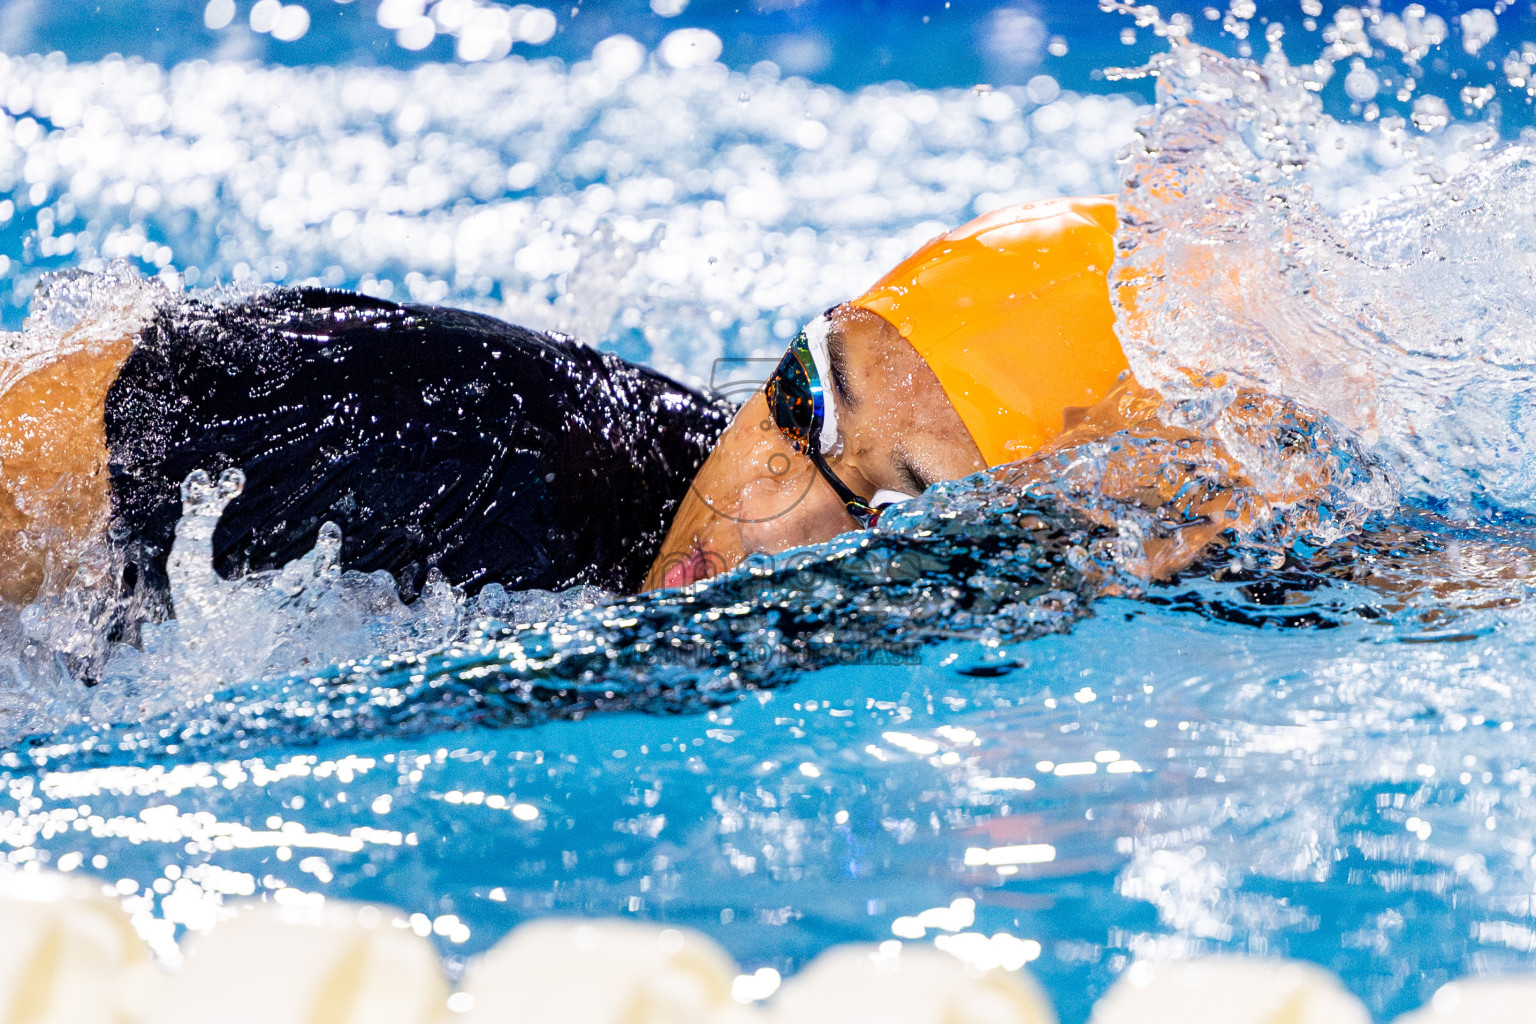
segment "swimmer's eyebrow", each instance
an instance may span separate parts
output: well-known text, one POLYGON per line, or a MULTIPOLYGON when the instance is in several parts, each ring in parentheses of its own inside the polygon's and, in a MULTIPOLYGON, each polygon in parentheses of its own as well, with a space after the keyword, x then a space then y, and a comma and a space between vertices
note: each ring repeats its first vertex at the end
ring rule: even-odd
POLYGON ((828 353, 834 389, 841 401, 851 409, 859 406, 859 399, 851 393, 847 383, 845 339, 842 330, 834 325, 827 335, 828 353))

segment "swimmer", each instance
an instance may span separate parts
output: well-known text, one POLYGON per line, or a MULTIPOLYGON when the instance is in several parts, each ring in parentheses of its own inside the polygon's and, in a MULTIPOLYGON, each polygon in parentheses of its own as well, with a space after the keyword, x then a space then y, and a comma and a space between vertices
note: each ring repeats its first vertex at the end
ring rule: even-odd
MULTIPOLYGON (((240 467, 248 482, 213 534, 215 567, 228 578, 276 568, 309 550, 326 520, 342 527, 344 569, 391 572, 409 598, 436 572, 454 586, 561 589, 582 583, 623 591, 693 583, 759 553, 774 553, 873 525, 884 508, 946 481, 1125 429, 1160 431, 1116 341, 1106 279, 1113 257, 1114 203, 1103 197, 1029 203, 991 213, 931 242, 857 299, 820 315, 796 338, 766 386, 739 409, 568 338, 457 310, 392 303, 328 289, 276 288, 239 302, 191 298, 163 307, 135 336, 75 346, 45 366, 24 368, 0 397, 0 599, 20 604, 69 577, 84 550, 106 544, 119 597, 150 614, 168 614, 166 560, 181 511, 179 485, 190 472, 240 467)), ((1193 511, 1199 525, 1153 553, 1153 571, 1164 575, 1191 561, 1223 528, 1214 506, 1193 511)), ((1155 484, 1119 482, 1127 500, 1163 501, 1155 484)))
POLYGON ((317 530, 329 520, 344 531, 340 562, 346 570, 391 572, 407 599, 420 592, 432 573, 474 592, 492 581, 516 589, 561 589, 580 584, 632 591, 642 580, 683 492, 734 410, 726 403, 567 338, 452 309, 399 305, 341 291, 277 288, 231 303, 192 298, 163 306, 132 338, 95 341, 24 375, 0 396, 0 599, 21 604, 74 570, 60 556, 105 539, 120 599, 152 617, 169 613, 166 562, 182 507, 180 484, 193 471, 243 470, 246 487, 223 513, 213 537, 214 567, 228 579, 279 567, 314 548, 317 530))
MULTIPOLYGON (((737 565, 750 554, 778 552, 874 524, 883 508, 920 494, 930 485, 1129 430, 1175 440, 1188 437, 1155 421, 1156 396, 1136 385, 1116 336, 1106 276, 1114 258, 1115 204, 1109 196, 1025 203, 989 213, 928 243, 858 298, 819 315, 794 341, 765 388, 743 406, 691 485, 645 585, 661 587, 690 583, 737 565)), ((1149 542, 1150 572, 1161 578, 1190 563, 1225 529, 1218 496, 1182 512, 1188 525, 1171 540, 1149 542)), ((1106 496, 1162 508, 1178 491, 1120 474, 1104 482, 1106 496)))

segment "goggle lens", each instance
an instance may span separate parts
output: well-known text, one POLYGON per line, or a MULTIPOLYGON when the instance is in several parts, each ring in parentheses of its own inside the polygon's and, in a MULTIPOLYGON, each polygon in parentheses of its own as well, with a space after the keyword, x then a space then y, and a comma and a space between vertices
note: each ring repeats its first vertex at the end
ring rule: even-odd
POLYGON ((768 385, 767 396, 775 424, 797 450, 803 453, 811 449, 813 435, 818 429, 815 398, 808 372, 793 346, 785 354, 768 385))

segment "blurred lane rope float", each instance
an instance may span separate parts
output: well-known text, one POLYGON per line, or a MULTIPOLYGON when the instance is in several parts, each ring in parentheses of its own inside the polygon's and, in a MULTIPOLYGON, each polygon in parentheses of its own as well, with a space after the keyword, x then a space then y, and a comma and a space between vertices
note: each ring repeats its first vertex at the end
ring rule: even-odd
MULTIPOLYGON (((1057 1016, 1043 989, 1026 970, 976 966, 933 946, 889 942, 834 946, 785 982, 771 967, 746 974, 716 942, 697 931, 626 920, 548 918, 523 924, 469 963, 457 988, 451 990, 435 951, 402 911, 359 903, 247 904, 210 931, 188 937, 179 967, 157 966, 107 883, 73 875, 28 870, 0 877, 0 1024, 449 1024, 965 1024, 1056 1024, 1057 1016)), ((1133 963, 1094 1006, 1089 1024, 1371 1024, 1370 1012, 1329 971, 1312 964, 1273 958, 1222 956, 1181 961, 1133 963)), ((1399 1024, 1484 1024, 1527 1019, 1536 999, 1536 976, 1462 979, 1442 986, 1427 1005, 1398 1019, 1399 1024)))

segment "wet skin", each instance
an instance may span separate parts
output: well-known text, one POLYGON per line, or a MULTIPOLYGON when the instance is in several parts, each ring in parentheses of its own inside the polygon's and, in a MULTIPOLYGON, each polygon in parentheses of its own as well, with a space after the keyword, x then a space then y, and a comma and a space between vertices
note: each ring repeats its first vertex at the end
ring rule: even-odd
MULTIPOLYGON (((646 580, 645 589, 685 585, 727 570, 751 555, 776 552, 829 539, 859 527, 806 456, 796 453, 774 424, 761 391, 745 404, 693 481, 646 580)), ((841 444, 837 451, 825 453, 834 472, 855 492, 867 500, 880 488, 918 495, 932 482, 959 478, 985 468, 984 459, 927 364, 885 319, 865 309, 844 305, 834 311, 828 340, 841 444)))
POLYGON ((13 604, 27 604, 48 584, 58 591, 76 570, 73 547, 105 533, 110 507, 106 438, 103 422, 106 392, 134 346, 131 338, 79 341, 68 335, 58 345, 66 353, 32 368, 6 366, 0 384, 0 600, 13 604))
MULTIPOLYGON (((106 393, 134 344, 131 338, 64 338, 59 355, 39 366, 12 367, 0 386, 0 601, 24 605, 44 589, 59 590, 77 569, 78 546, 103 536, 110 509, 103 407, 106 393)), ((806 458, 794 451, 773 423, 760 392, 743 408, 695 478, 646 581, 646 589, 690 583, 729 569, 750 555, 821 542, 859 527, 806 458)), ((963 477, 985 468, 982 456, 927 365, 885 320, 856 306, 838 309, 830 337, 842 444, 828 459, 839 476, 866 499, 880 489, 919 494, 932 482, 963 477)), ((1160 397, 1128 376, 1093 406, 1066 410, 1062 432, 1034 456, 991 471, 1016 488, 1054 480, 1074 447, 1112 438, 1155 438, 1190 446, 1206 445, 1230 469, 1206 487, 1186 487, 1190 476, 1160 456, 1147 457, 1129 445, 1099 457, 1095 488, 1102 497, 1161 511, 1181 528, 1145 543, 1145 576, 1166 580, 1217 546, 1235 513, 1232 488, 1253 486, 1217 443, 1159 421, 1160 397)), ((1529 553, 1459 541, 1453 550, 1365 559, 1353 576, 1387 593, 1474 591, 1531 574, 1529 553)), ((1249 415, 1265 422, 1279 414, 1262 395, 1243 405, 1249 415)), ((1323 483, 1298 479, 1301 492, 1323 483)))

